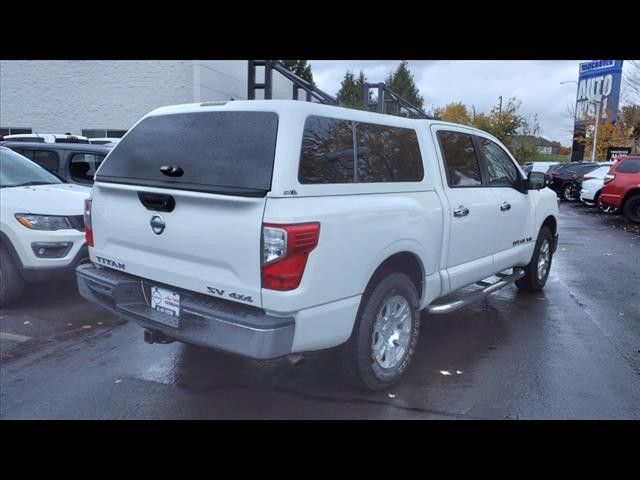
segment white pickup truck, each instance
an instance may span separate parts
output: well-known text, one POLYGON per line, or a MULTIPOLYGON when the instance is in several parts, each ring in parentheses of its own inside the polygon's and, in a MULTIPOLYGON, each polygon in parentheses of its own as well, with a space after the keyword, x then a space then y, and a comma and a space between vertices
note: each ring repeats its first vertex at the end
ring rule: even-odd
POLYGON ((555 193, 544 186, 544 174, 535 171, 527 178, 506 148, 490 134, 469 127, 433 120, 419 120, 297 101, 266 100, 192 104, 159 108, 146 115, 127 133, 102 163, 85 209, 86 236, 92 263, 77 268, 78 285, 82 296, 145 328, 145 341, 163 343, 178 340, 262 360, 339 346, 346 375, 364 388, 383 389, 400 379, 411 361, 417 343, 421 311, 431 314, 447 313, 513 282, 521 289, 533 291, 543 289, 557 244, 558 205, 555 193), (478 281, 478 291, 446 303, 437 299, 478 281), (484 280, 495 275, 499 278, 491 283, 484 280))

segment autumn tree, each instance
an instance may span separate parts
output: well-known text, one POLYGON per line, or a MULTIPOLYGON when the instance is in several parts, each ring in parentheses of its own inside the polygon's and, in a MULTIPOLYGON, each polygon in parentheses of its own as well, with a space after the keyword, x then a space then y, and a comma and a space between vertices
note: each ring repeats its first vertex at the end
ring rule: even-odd
MULTIPOLYGON (((606 121, 600 121, 598 126, 596 144, 595 161, 606 161, 607 149, 611 147, 633 147, 633 140, 625 131, 624 122, 612 122, 611 116, 607 116, 606 121)), ((593 147, 593 142, 595 127, 595 116, 587 116, 585 123, 588 134, 584 137, 576 137, 576 141, 584 145, 584 158, 590 160, 593 147)))
POLYGON ((472 119, 467 108, 463 103, 457 102, 445 105, 443 108, 435 109, 435 115, 444 121, 466 125, 471 125, 472 119))

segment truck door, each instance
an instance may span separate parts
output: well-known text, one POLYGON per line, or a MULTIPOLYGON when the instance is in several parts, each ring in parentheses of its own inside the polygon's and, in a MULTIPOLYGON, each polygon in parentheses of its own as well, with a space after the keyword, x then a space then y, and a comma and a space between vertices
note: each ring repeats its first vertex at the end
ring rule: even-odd
POLYGON ((449 236, 445 263, 449 276, 451 290, 455 290, 494 274, 493 257, 497 235, 498 210, 496 198, 492 191, 483 184, 483 174, 472 135, 463 129, 457 130, 453 127, 437 128, 436 135, 444 167, 444 190, 449 205, 445 209, 445 214, 449 216, 449 236))
POLYGON ((497 235, 495 241, 495 247, 494 266, 496 271, 509 268, 519 264, 524 265, 528 263, 531 257, 536 239, 536 232, 533 232, 534 224, 534 206, 531 199, 537 192, 524 193, 518 189, 518 184, 523 177, 515 163, 506 150, 497 143, 488 138, 480 136, 475 136, 476 144, 481 157, 481 164, 486 170, 487 183, 495 197, 498 205, 498 213, 497 235))

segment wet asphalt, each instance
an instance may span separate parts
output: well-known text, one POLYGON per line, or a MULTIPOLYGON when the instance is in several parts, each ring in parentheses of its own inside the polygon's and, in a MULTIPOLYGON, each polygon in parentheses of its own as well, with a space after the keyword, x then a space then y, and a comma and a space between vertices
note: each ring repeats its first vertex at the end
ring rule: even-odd
POLYGON ((607 216, 577 204, 561 205, 560 242, 545 291, 535 294, 521 293, 511 285, 478 303, 450 315, 423 315, 420 340, 414 361, 403 381, 387 391, 373 393, 355 389, 342 380, 334 351, 310 353, 302 364, 293 365, 285 359, 261 363, 183 344, 151 345, 144 343, 141 327, 120 320, 81 299, 73 281, 32 287, 19 303, 0 312, 0 419, 640 419, 640 228, 629 225, 621 216, 607 216))

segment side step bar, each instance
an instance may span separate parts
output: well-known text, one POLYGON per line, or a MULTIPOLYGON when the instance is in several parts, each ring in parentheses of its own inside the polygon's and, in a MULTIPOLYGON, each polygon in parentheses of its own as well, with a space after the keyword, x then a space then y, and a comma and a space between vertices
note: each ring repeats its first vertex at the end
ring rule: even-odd
POLYGON ((473 292, 463 299, 457 300, 450 303, 430 305, 426 309, 427 312, 431 314, 445 314, 453 312, 483 298, 492 293, 524 277, 525 273, 523 269, 514 269, 513 274, 504 274, 500 273, 495 275, 502 279, 493 284, 482 281, 476 283, 484 287, 483 288, 473 292))

